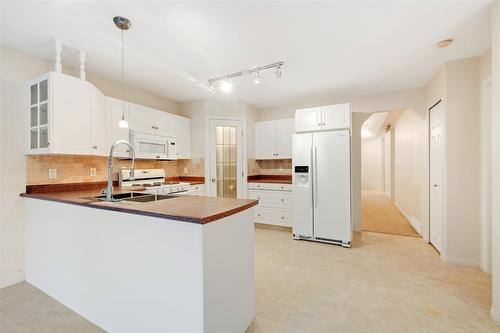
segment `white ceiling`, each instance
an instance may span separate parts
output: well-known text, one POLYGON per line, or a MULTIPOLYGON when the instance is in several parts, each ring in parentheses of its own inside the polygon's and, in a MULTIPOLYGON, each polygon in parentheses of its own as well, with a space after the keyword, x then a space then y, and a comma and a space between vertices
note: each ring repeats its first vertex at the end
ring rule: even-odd
POLYGON ((283 77, 277 80, 272 72, 262 75, 263 83, 255 87, 249 78, 235 80, 234 97, 264 108, 297 102, 308 102, 317 94, 350 95, 364 94, 423 86, 442 63, 449 60, 479 55, 490 47, 489 1, 430 1, 358 2, 184 2, 120 1, 30 1, 17 2, 3 0, 1 4, 1 20, 0 42, 32 54, 53 58, 51 39, 56 37, 77 45, 87 50, 87 66, 89 71, 102 77, 120 80, 120 32, 113 24, 112 17, 120 14, 132 20, 132 28, 125 33, 126 80, 128 85, 179 102, 209 97, 206 81, 211 78, 252 67, 284 60, 283 77), (435 43, 449 36, 457 40, 449 49, 437 49, 435 43))

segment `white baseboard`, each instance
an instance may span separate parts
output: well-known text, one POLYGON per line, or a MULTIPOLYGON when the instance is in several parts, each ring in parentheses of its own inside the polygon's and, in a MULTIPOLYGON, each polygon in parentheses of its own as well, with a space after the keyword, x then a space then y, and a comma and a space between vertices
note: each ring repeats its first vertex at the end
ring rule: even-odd
POLYGON ((498 324, 500 325, 500 309, 494 305, 493 305, 490 310, 490 315, 493 320, 498 324))
POLYGON ((418 234, 422 236, 422 223, 417 217, 413 215, 409 215, 400 207, 396 201, 394 201, 394 204, 403 215, 409 221, 412 226, 417 232, 418 234))
POLYGON ((440 257, 442 261, 451 264, 463 266, 475 267, 479 267, 480 261, 477 259, 466 258, 451 256, 441 253, 440 257))

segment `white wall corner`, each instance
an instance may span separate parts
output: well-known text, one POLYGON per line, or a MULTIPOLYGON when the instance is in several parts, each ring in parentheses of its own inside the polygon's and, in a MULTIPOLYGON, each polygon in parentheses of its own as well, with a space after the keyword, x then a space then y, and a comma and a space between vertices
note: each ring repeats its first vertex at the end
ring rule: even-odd
POLYGON ((412 226, 417 232, 421 237, 422 235, 422 223, 416 216, 412 215, 408 215, 400 206, 397 202, 398 201, 394 201, 395 206, 396 206, 403 216, 409 221, 412 226))

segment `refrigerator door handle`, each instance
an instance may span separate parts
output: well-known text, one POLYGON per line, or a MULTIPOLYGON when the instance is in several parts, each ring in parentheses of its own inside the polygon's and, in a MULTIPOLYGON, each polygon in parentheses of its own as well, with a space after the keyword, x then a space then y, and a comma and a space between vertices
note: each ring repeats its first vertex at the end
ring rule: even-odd
MULTIPOLYGON (((314 195, 312 191, 308 193, 310 193, 310 207, 313 208, 314 206, 314 195)), ((311 144, 310 149, 310 160, 312 163, 313 159, 313 147, 311 144)), ((310 181, 312 185, 313 190, 314 189, 313 178, 314 173, 311 167, 311 176, 310 181)))
POLYGON ((318 147, 314 146, 314 169, 313 176, 314 182, 313 181, 314 196, 314 207, 317 208, 318 195, 318 191, 317 170, 317 148, 318 147))

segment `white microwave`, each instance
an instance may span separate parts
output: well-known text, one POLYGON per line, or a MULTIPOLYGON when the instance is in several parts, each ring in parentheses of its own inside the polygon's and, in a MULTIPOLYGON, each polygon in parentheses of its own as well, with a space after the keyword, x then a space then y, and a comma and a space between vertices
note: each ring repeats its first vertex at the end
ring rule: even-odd
POLYGON ((175 137, 170 137, 145 133, 130 130, 131 142, 134 148, 136 159, 147 159, 170 160, 176 160, 177 156, 176 141, 175 137))

